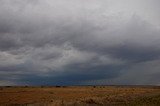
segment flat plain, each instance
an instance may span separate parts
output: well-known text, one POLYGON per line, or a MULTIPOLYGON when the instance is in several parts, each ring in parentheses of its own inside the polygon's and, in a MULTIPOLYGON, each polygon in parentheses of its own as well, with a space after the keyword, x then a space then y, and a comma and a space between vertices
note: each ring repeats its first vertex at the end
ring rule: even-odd
POLYGON ((0 106, 160 106, 160 87, 156 86, 60 86, 46 87, 48 86, 32 87, 27 86, 21 87, 12 87, 8 86, 6 87, 0 87, 0 106))

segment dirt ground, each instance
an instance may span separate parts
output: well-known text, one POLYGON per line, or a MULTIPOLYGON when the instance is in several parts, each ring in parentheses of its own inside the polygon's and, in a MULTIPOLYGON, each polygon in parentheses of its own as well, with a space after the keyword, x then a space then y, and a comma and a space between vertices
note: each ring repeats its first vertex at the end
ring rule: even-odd
POLYGON ((107 106, 118 106, 120 105, 125 106, 123 105, 130 106, 128 105, 137 106, 160 106, 160 87, 150 86, 65 86, 45 87, 43 86, 39 87, 27 87, 29 86, 21 87, 13 87, 7 86, 9 87, 0 87, 0 106, 100 106, 98 105, 107 106))

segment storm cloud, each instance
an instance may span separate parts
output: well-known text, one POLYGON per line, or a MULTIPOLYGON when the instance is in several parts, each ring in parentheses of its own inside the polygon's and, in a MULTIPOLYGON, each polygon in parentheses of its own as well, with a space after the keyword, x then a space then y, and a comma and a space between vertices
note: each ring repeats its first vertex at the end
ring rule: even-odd
POLYGON ((159 65, 160 59, 160 29, 159 0, 81 0, 28 0, 0 0, 0 85, 72 85, 95 84, 144 84, 159 85, 160 69, 159 65))

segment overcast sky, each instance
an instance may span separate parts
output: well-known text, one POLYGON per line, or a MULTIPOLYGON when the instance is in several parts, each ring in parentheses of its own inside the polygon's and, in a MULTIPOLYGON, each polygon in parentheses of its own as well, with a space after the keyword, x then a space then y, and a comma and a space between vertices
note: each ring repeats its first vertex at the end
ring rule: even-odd
POLYGON ((127 84, 160 85, 160 9, 160 0, 0 0, 0 85, 62 85, 105 84, 109 85, 118 84, 127 84))

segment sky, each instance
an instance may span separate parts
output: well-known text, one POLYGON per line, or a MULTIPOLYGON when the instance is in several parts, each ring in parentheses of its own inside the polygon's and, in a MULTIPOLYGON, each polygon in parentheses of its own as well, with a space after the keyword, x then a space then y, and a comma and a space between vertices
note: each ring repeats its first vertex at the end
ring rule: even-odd
POLYGON ((15 85, 160 85, 160 5, 160 0, 0 0, 0 86, 15 85))

